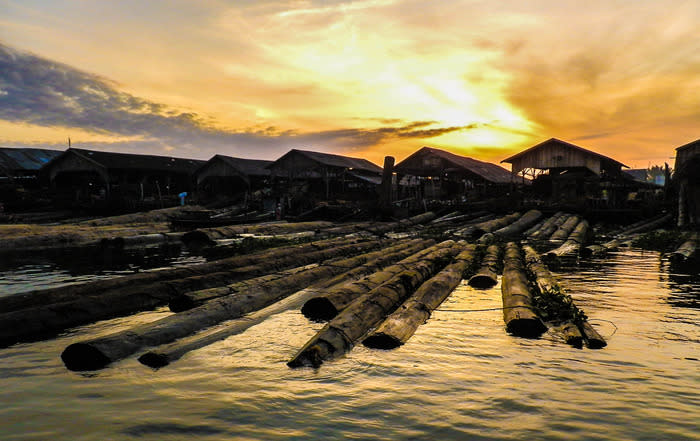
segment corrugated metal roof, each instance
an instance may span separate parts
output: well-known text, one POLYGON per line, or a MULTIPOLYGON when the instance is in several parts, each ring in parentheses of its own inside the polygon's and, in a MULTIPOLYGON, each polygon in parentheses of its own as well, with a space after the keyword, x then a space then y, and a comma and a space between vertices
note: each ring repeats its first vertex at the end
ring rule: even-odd
POLYGON ((559 146, 566 148, 573 149, 598 158, 604 161, 608 161, 619 166, 629 168, 629 167, 622 163, 609 157, 603 155, 581 147, 555 138, 550 138, 550 139, 538 144, 501 161, 501 163, 512 163, 517 159, 533 151, 553 143, 559 146))
POLYGON ((402 169, 402 164, 419 155, 431 154, 441 158, 458 168, 466 170, 480 176, 486 180, 495 183, 510 183, 513 177, 511 173, 502 167, 495 164, 478 160, 468 157, 459 155, 446 151, 429 147, 423 147, 396 165, 395 168, 398 172, 402 169))
POLYGON ((107 169, 129 169, 169 171, 184 173, 191 173, 207 161, 200 160, 151 155, 146 155, 99 151, 74 148, 70 148, 65 153, 72 153, 89 160, 107 169))
POLYGON ((0 169, 5 174, 12 175, 23 172, 37 171, 43 166, 64 152, 54 150, 31 148, 0 148, 0 169))
POLYGON ((326 166, 367 171, 369 172, 381 174, 383 169, 367 160, 359 158, 355 158, 339 155, 303 150, 293 149, 277 160, 279 161, 291 154, 300 154, 318 163, 326 166))
POLYGON ((248 159, 240 158, 217 154, 211 159, 218 158, 238 170, 243 174, 247 176, 270 176, 270 170, 265 167, 273 163, 273 161, 265 160, 248 159))

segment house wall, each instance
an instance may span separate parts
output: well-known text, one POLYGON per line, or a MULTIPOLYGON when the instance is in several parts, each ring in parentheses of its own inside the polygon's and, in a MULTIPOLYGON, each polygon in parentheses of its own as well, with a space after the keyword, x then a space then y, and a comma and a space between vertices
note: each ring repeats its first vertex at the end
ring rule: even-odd
POLYGON ((516 173, 526 168, 546 169, 557 168, 564 168, 585 167, 599 175, 601 174, 601 159, 586 153, 575 149, 570 149, 560 145, 551 144, 543 146, 525 154, 522 156, 513 160, 512 165, 513 172, 516 173))

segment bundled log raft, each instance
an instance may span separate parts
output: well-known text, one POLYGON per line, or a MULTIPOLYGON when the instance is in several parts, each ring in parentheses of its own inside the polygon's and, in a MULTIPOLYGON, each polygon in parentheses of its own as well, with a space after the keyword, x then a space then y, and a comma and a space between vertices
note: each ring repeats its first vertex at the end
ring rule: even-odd
POLYGON ((382 284, 387 282, 400 273, 411 269, 415 263, 420 261, 426 256, 441 249, 454 246, 454 241, 445 241, 407 257, 393 265, 387 267, 364 278, 351 283, 325 290, 306 302, 300 311, 308 318, 315 321, 329 321, 360 296, 382 284))
POLYGON ((506 245, 504 261, 504 267, 501 286, 503 305, 503 314, 507 332, 517 336, 526 337, 538 337, 547 330, 532 305, 532 295, 528 286, 528 279, 523 265, 520 248, 515 242, 511 242, 506 245))
POLYGON ((472 225, 470 225, 455 232, 456 236, 469 238, 472 239, 477 239, 483 235, 497 230, 516 221, 521 215, 517 212, 511 214, 472 225))
POLYGON ((121 359, 138 351, 143 347, 161 345, 186 336, 200 330, 263 308, 319 280, 327 279, 381 256, 385 252, 381 250, 335 261, 330 264, 321 264, 313 268, 298 272, 292 275, 255 286, 240 292, 212 300, 201 306, 126 330, 102 337, 72 344, 65 349, 61 357, 67 367, 72 370, 89 370, 100 369, 110 363, 121 359))
POLYGON ((486 289, 495 286, 498 282, 497 278, 500 266, 500 247, 497 245, 492 245, 487 248, 478 271, 469 279, 468 283, 471 287, 486 289))
POLYGON ((548 239, 561 225, 566 220, 567 216, 564 212, 558 212, 544 221, 541 226, 533 231, 526 234, 527 238, 531 240, 541 240, 548 239))
POLYGON ((577 215, 569 215, 563 223, 558 228, 549 238, 550 242, 556 245, 560 244, 566 240, 579 223, 581 221, 581 217, 577 215))
POLYGON ((74 300, 40 306, 29 309, 17 310, 0 315, 0 345, 4 346, 23 341, 28 341, 53 335, 68 328, 104 319, 121 316, 167 304, 172 298, 184 292, 229 284, 235 281, 266 274, 295 264, 302 265, 324 260, 366 252, 383 244, 382 240, 367 240, 309 252, 305 254, 281 256, 276 258, 274 264, 265 261, 255 264, 242 267, 225 266, 218 272, 200 273, 179 279, 152 283, 129 288, 125 287, 94 295, 86 295, 74 300), (31 316, 34 320, 27 321, 26 316, 31 316))
POLYGON ((445 266, 448 260, 460 252, 460 247, 441 248, 427 255, 413 265, 412 269, 401 272, 387 282, 359 297, 321 329, 287 364, 291 367, 311 366, 318 367, 324 361, 339 357, 351 350, 355 343, 361 340, 364 335, 381 320, 400 305, 415 289, 445 266))
POLYGON ((467 246, 467 248, 456 257, 454 262, 448 266, 435 276, 420 286, 412 296, 382 322, 373 333, 362 341, 364 345, 372 348, 391 349, 406 343, 415 332, 419 326, 427 321, 431 314, 451 293, 457 286, 475 261, 475 246, 467 246))
POLYGON ((515 221, 510 224, 493 231, 493 234, 498 237, 505 238, 515 238, 522 234, 526 230, 538 221, 542 216, 541 212, 533 209, 528 211, 515 221))

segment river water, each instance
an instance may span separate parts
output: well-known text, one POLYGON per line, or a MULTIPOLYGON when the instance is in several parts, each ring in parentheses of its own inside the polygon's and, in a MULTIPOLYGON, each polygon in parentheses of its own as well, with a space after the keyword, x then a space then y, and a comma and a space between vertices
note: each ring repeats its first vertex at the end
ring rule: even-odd
POLYGON ((130 358, 100 371, 85 373, 68 372, 58 356, 67 345, 90 336, 105 334, 170 314, 165 309, 84 326, 52 340, 0 349, 0 440, 297 440, 320 439, 396 440, 699 440, 700 434, 700 279, 696 269, 677 270, 656 252, 629 249, 555 273, 609 344, 602 350, 574 349, 548 333, 538 339, 520 339, 504 333, 499 286, 488 290, 474 290, 463 283, 403 347, 391 351, 371 350, 359 345, 344 358, 313 368, 290 369, 285 364, 322 325, 310 323, 296 310, 280 313, 236 336, 191 353, 171 365, 155 371, 130 358))

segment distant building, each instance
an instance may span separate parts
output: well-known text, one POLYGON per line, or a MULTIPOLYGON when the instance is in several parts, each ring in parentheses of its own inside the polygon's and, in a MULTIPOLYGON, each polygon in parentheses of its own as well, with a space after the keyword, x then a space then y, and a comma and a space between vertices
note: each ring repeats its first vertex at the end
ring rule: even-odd
POLYGON ((137 208, 150 200, 154 206, 175 205, 178 201, 177 194, 192 191, 192 173, 206 161, 151 155, 145 155, 109 152, 70 148, 42 168, 42 172, 55 190, 58 198, 66 202, 84 203, 89 202, 109 201, 111 206, 123 205, 127 208, 137 208))
POLYGON ((317 202, 323 200, 375 200, 377 196, 377 188, 381 182, 382 168, 364 159, 304 150, 293 149, 272 163, 268 167, 274 176, 276 191, 281 197, 291 198, 298 209, 310 208, 317 202))
POLYGON ((271 171, 267 168, 274 161, 239 158, 216 154, 194 172, 194 177, 199 197, 204 199, 223 198, 227 199, 240 197, 262 189, 270 185, 271 171))
POLYGON ((38 173, 41 168, 53 159, 60 155, 63 151, 33 148, 0 148, 0 181, 7 181, 19 179, 36 179, 38 173))
POLYGON ((510 164, 512 173, 533 178, 532 190, 534 194, 551 202, 591 208, 606 208, 619 207, 630 201, 630 193, 640 186, 622 173, 622 168, 627 166, 612 158, 555 138, 552 138, 501 161, 510 164))
POLYGON ((397 174, 405 194, 398 197, 412 196, 418 199, 429 199, 461 201, 467 199, 477 199, 487 196, 493 196, 507 193, 513 182, 513 177, 509 171, 498 165, 455 154, 439 149, 428 147, 423 147, 395 165, 394 170, 397 174))
POLYGON ((676 157, 673 180, 678 192, 678 227, 684 227, 690 225, 697 227, 700 226, 700 139, 676 148, 676 157))

